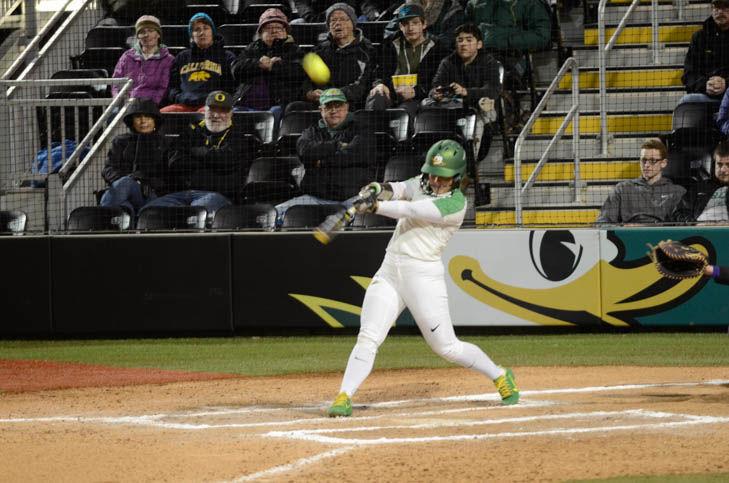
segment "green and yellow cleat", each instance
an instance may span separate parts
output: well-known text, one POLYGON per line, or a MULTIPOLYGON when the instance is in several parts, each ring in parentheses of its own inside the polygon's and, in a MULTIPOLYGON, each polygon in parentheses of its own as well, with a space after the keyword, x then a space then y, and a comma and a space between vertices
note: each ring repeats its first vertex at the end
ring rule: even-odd
POLYGON ((337 396, 332 404, 328 410, 328 417, 347 417, 351 416, 352 412, 352 405, 350 397, 344 392, 340 392, 337 396))
POLYGON ((516 404, 519 400, 520 394, 515 382, 514 376, 511 370, 507 368, 503 375, 494 380, 494 383, 502 399, 502 404, 507 405, 511 405, 516 404))

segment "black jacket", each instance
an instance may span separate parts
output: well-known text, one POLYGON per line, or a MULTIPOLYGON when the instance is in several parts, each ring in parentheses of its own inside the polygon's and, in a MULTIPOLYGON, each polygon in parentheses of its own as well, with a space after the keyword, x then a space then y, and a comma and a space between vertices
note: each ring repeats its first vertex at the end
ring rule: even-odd
POLYGON ((498 98, 502 88, 499 75, 499 63, 495 58, 481 49, 472 63, 465 65, 459 56, 454 52, 442 60, 432 81, 433 88, 441 86, 445 87, 454 82, 466 88, 469 95, 464 99, 464 106, 477 107, 479 100, 483 97, 494 99, 498 98))
POLYGON ((299 91, 304 80, 304 72, 302 68, 301 61, 303 54, 292 37, 288 36, 285 40, 277 40, 269 47, 260 38, 254 41, 246 47, 233 64, 232 71, 235 78, 239 85, 234 98, 240 101, 255 82, 262 81, 268 84, 271 105, 283 105, 295 99, 296 95, 299 91), (270 71, 262 70, 258 64, 261 56, 276 57, 281 57, 281 62, 274 63, 270 71))
MULTIPOLYGON (((724 185, 718 182, 713 176, 710 180, 703 181, 689 187, 689 188, 674 212, 673 219, 679 222, 694 222, 699 217, 706 207, 713 194, 716 190, 724 185)), ((729 197, 726 201, 728 212, 729 210, 729 197)))
POLYGON ((711 16, 703 23, 703 28, 693 34, 684 62, 684 73, 681 79, 688 93, 706 93, 706 83, 710 76, 719 76, 729 79, 729 31, 720 31, 711 16))
POLYGON ((102 176, 107 183, 111 184, 123 176, 131 175, 144 186, 149 186, 158 197, 168 192, 168 163, 170 151, 169 145, 165 137, 156 132, 151 134, 138 134, 133 132, 115 137, 112 141, 112 145, 109 151, 106 164, 102 171, 102 176))
POLYGON ((331 130, 327 128, 322 120, 305 130, 297 141, 297 153, 306 170, 301 185, 302 193, 329 200, 342 201, 355 195, 361 187, 367 184, 369 177, 368 160, 372 158, 372 139, 353 119, 351 113, 338 129, 331 130))
POLYGON ((331 78, 328 84, 324 86, 316 86, 307 79, 304 83, 303 90, 304 94, 310 90, 336 87, 341 89, 350 103, 350 109, 354 110, 361 107, 370 89, 377 65, 377 56, 374 48, 369 40, 363 36, 360 30, 355 30, 355 40, 344 48, 339 48, 330 35, 315 47, 314 52, 318 53, 331 71, 331 78))
POLYGON ((176 191, 188 190, 192 189, 219 192, 233 201, 237 200, 247 175, 250 164, 254 156, 253 141, 233 125, 226 130, 219 133, 212 133, 206 128, 204 120, 190 125, 181 135, 178 144, 179 148, 171 162, 171 168, 174 174, 176 191))
MULTIPOLYGON (((431 83, 441 61, 448 53, 444 45, 434 37, 428 36, 423 46, 423 52, 417 72, 418 77, 414 100, 420 101, 428 96, 431 87, 431 83)), ((397 71, 399 54, 407 43, 401 32, 383 43, 379 65, 376 71, 376 79, 372 85, 384 83, 389 89, 394 103, 403 102, 398 97, 392 82, 392 77, 397 71)), ((410 72, 402 72, 403 75, 410 72)))
POLYGON ((191 41, 191 48, 182 51, 176 56, 170 72, 169 93, 168 97, 171 103, 199 106, 204 105, 207 95, 212 91, 221 90, 231 93, 236 89, 230 65, 235 61, 235 55, 224 48, 222 36, 216 34, 212 46, 203 50, 191 41))

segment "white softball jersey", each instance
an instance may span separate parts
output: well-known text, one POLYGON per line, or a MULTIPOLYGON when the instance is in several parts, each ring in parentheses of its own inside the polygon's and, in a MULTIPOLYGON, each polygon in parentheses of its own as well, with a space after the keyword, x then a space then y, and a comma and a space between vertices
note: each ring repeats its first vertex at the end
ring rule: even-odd
POLYGON ((393 191, 393 200, 378 202, 377 214, 399 220, 387 248, 388 253, 408 256, 419 260, 432 261, 440 260, 443 251, 449 240, 462 224, 466 212, 467 202, 463 193, 458 189, 438 196, 426 194, 420 187, 420 175, 405 181, 391 183, 393 191))

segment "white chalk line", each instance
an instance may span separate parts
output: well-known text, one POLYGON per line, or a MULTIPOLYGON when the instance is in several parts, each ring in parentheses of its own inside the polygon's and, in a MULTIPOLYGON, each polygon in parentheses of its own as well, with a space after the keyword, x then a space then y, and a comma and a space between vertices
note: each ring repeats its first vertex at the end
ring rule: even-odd
MULTIPOLYGON (((230 415, 254 413, 266 413, 286 411, 322 411, 329 403, 323 403, 318 405, 271 408, 256 406, 241 408, 200 411, 189 413, 184 412, 133 416, 59 416, 28 418, 0 418, 0 424, 13 424, 46 422, 51 423, 97 423, 113 425, 134 425, 156 427, 167 429, 194 430, 251 428, 331 421, 331 418, 303 418, 280 421, 264 421, 252 423, 177 423, 164 420, 175 418, 230 415)), ((570 388, 521 391, 521 397, 564 394, 606 392, 665 387, 691 387, 729 384, 729 380, 713 380, 701 382, 638 384, 609 386, 596 386, 577 388, 570 388)), ((407 405, 446 402, 480 402, 499 401, 498 395, 493 393, 484 394, 414 399, 371 403, 363 405, 354 405, 355 409, 364 407, 372 409, 389 408, 407 405)), ((408 417, 433 415, 472 411, 537 407, 551 404, 547 401, 529 400, 523 399, 518 406, 496 406, 485 408, 461 408, 419 412, 410 411, 402 414, 395 414, 364 416, 357 417, 357 421, 403 416, 408 417)))
POLYGON ((281 431, 273 431, 263 435, 269 437, 291 439, 328 444, 363 446, 463 441, 464 440, 481 440, 536 436, 569 435, 588 433, 672 428, 686 426, 708 424, 729 424, 729 417, 700 416, 687 414, 655 412, 636 409, 630 410, 608 412, 602 411, 553 415, 532 416, 483 421, 429 423, 418 425, 394 425, 390 426, 332 429, 281 431), (465 434, 440 436, 394 438, 382 437, 371 439, 334 437, 322 435, 327 433, 367 431, 397 429, 430 429, 442 427, 460 427, 493 425, 533 421, 579 419, 598 419, 617 416, 625 416, 655 418, 682 418, 686 420, 655 423, 628 424, 608 426, 560 428, 534 431, 465 434))
POLYGON ((269 477, 288 472, 293 470, 302 468, 310 464, 315 463, 324 459, 335 457, 355 449, 355 446, 346 446, 314 455, 309 457, 302 458, 292 463, 275 467, 255 473, 237 478, 230 481, 237 482, 249 481, 269 477))

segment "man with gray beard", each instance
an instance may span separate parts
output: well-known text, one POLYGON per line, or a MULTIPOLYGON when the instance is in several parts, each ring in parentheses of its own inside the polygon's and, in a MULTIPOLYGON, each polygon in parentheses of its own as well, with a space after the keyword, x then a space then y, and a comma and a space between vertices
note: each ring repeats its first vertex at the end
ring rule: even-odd
POLYGON ((150 202, 145 208, 151 206, 202 206, 207 209, 208 221, 212 220, 215 212, 222 207, 238 201, 254 152, 253 142, 233 125, 233 98, 229 93, 222 91, 213 91, 207 96, 203 120, 189 125, 181 134, 178 143, 178 149, 170 163, 175 191, 150 202))

